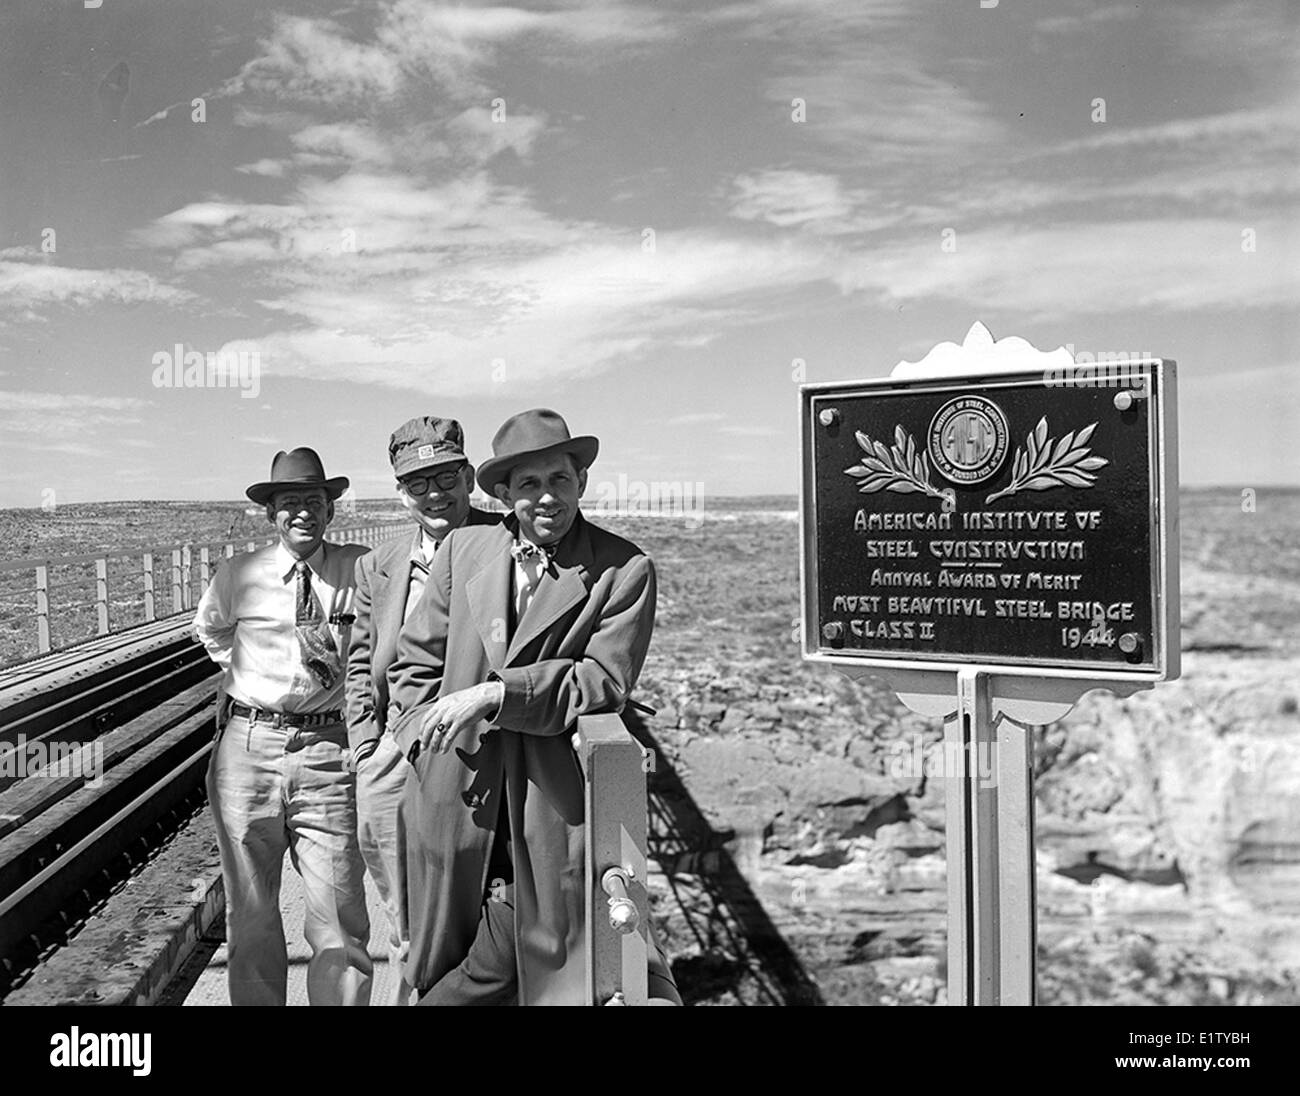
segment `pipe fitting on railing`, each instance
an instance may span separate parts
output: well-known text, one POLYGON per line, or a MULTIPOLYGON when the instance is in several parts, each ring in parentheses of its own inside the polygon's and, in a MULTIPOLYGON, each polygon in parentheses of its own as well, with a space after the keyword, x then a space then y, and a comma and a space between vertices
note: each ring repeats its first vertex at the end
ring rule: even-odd
POLYGON ((634 872, 621 866, 609 867, 601 876, 601 888, 609 897, 609 923, 613 930, 625 935, 635 932, 639 923, 639 915, 636 905, 628 896, 628 887, 635 878, 634 872))

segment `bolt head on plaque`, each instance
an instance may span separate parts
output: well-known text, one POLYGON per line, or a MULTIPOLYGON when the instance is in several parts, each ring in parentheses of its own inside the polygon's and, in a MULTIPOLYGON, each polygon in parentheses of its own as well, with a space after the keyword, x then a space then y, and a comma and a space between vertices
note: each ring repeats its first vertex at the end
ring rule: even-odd
POLYGON ((1137 633, 1131 631, 1120 636, 1118 643, 1120 650, 1126 654, 1132 654, 1139 650, 1142 644, 1142 637, 1137 633))
POLYGON ((837 424, 840 416, 838 410, 831 408, 821 410, 818 416, 820 424, 828 428, 837 424))
POLYGON ((1126 390, 1122 390, 1116 393, 1113 401, 1115 408, 1122 412, 1128 410, 1132 407, 1134 400, 1133 394, 1126 390))
POLYGON ((843 638, 843 625, 839 622, 831 622, 824 625, 822 631, 823 638, 829 642, 834 642, 843 638))

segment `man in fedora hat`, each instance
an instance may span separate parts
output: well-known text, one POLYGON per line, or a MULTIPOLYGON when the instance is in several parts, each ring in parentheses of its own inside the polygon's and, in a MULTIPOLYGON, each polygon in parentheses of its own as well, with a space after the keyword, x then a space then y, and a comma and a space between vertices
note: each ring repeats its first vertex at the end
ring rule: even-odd
MULTIPOLYGON (((584 783, 570 736, 579 715, 621 711, 636 684, 653 629, 656 592, 654 564, 637 546, 584 520, 578 506, 599 442, 592 436, 572 437, 562 417, 542 408, 509 418, 493 438, 493 456, 477 473, 480 486, 500 499, 510 511, 503 525, 455 530, 435 558, 423 598, 403 628, 389 675, 393 730, 399 746, 414 758, 399 819, 399 842, 405 847, 410 945, 408 976, 424 1004, 578 1004, 584 999, 584 783)), ((656 949, 651 961, 651 996, 678 1001, 666 963, 656 949)))
POLYGON ((502 517, 470 506, 475 470, 465 456, 463 430, 455 419, 421 416, 403 423, 390 437, 389 454, 401 501, 415 523, 413 537, 390 540, 357 561, 355 613, 346 677, 349 742, 357 775, 358 836, 362 855, 388 914, 390 967, 400 975, 393 980, 392 1004, 409 1004, 412 987, 401 976, 409 940, 401 898, 404 867, 397 858, 396 837, 397 815, 409 766, 385 725, 389 698, 387 672, 395 657, 399 631, 421 597, 435 553, 455 527, 498 524, 502 517))
POLYGON ((207 788, 215 819, 227 900, 228 973, 231 1004, 286 1004, 287 953, 279 904, 281 869, 286 848, 303 881, 306 908, 305 935, 312 952, 306 972, 310 1004, 368 1004, 372 972, 362 858, 357 844, 355 795, 343 715, 345 657, 349 640, 356 561, 368 548, 324 542, 325 530, 334 517, 334 502, 349 485, 345 477, 327 478, 320 457, 308 447, 276 454, 269 479, 247 488, 248 498, 264 506, 279 542, 224 561, 202 598, 193 624, 198 637, 223 672, 218 734, 207 776, 207 788))

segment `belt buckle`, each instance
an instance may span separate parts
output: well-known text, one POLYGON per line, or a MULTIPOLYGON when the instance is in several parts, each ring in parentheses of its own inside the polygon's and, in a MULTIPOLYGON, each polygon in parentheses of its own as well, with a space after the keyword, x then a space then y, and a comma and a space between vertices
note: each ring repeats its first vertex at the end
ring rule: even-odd
POLYGON ((272 728, 279 729, 283 727, 283 714, 278 712, 268 712, 262 711, 262 715, 264 719, 272 728))

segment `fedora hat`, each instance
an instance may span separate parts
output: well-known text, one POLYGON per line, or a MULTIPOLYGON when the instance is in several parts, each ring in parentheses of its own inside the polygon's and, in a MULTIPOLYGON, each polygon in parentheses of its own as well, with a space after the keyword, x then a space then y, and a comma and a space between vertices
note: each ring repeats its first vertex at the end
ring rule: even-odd
POLYGON ((251 500, 260 504, 267 504, 276 491, 294 488, 299 489, 324 488, 331 499, 337 500, 350 484, 347 477, 327 478, 319 455, 312 448, 300 447, 288 452, 279 451, 272 461, 270 479, 248 487, 246 493, 251 500))
POLYGON ((562 452, 570 453, 582 468, 591 467, 600 446, 595 436, 572 437, 564 420, 558 413, 547 409, 532 409, 511 417, 500 427, 493 439, 493 457, 482 464, 476 476, 479 486, 491 497, 496 485, 507 480, 512 468, 525 459, 562 452))

